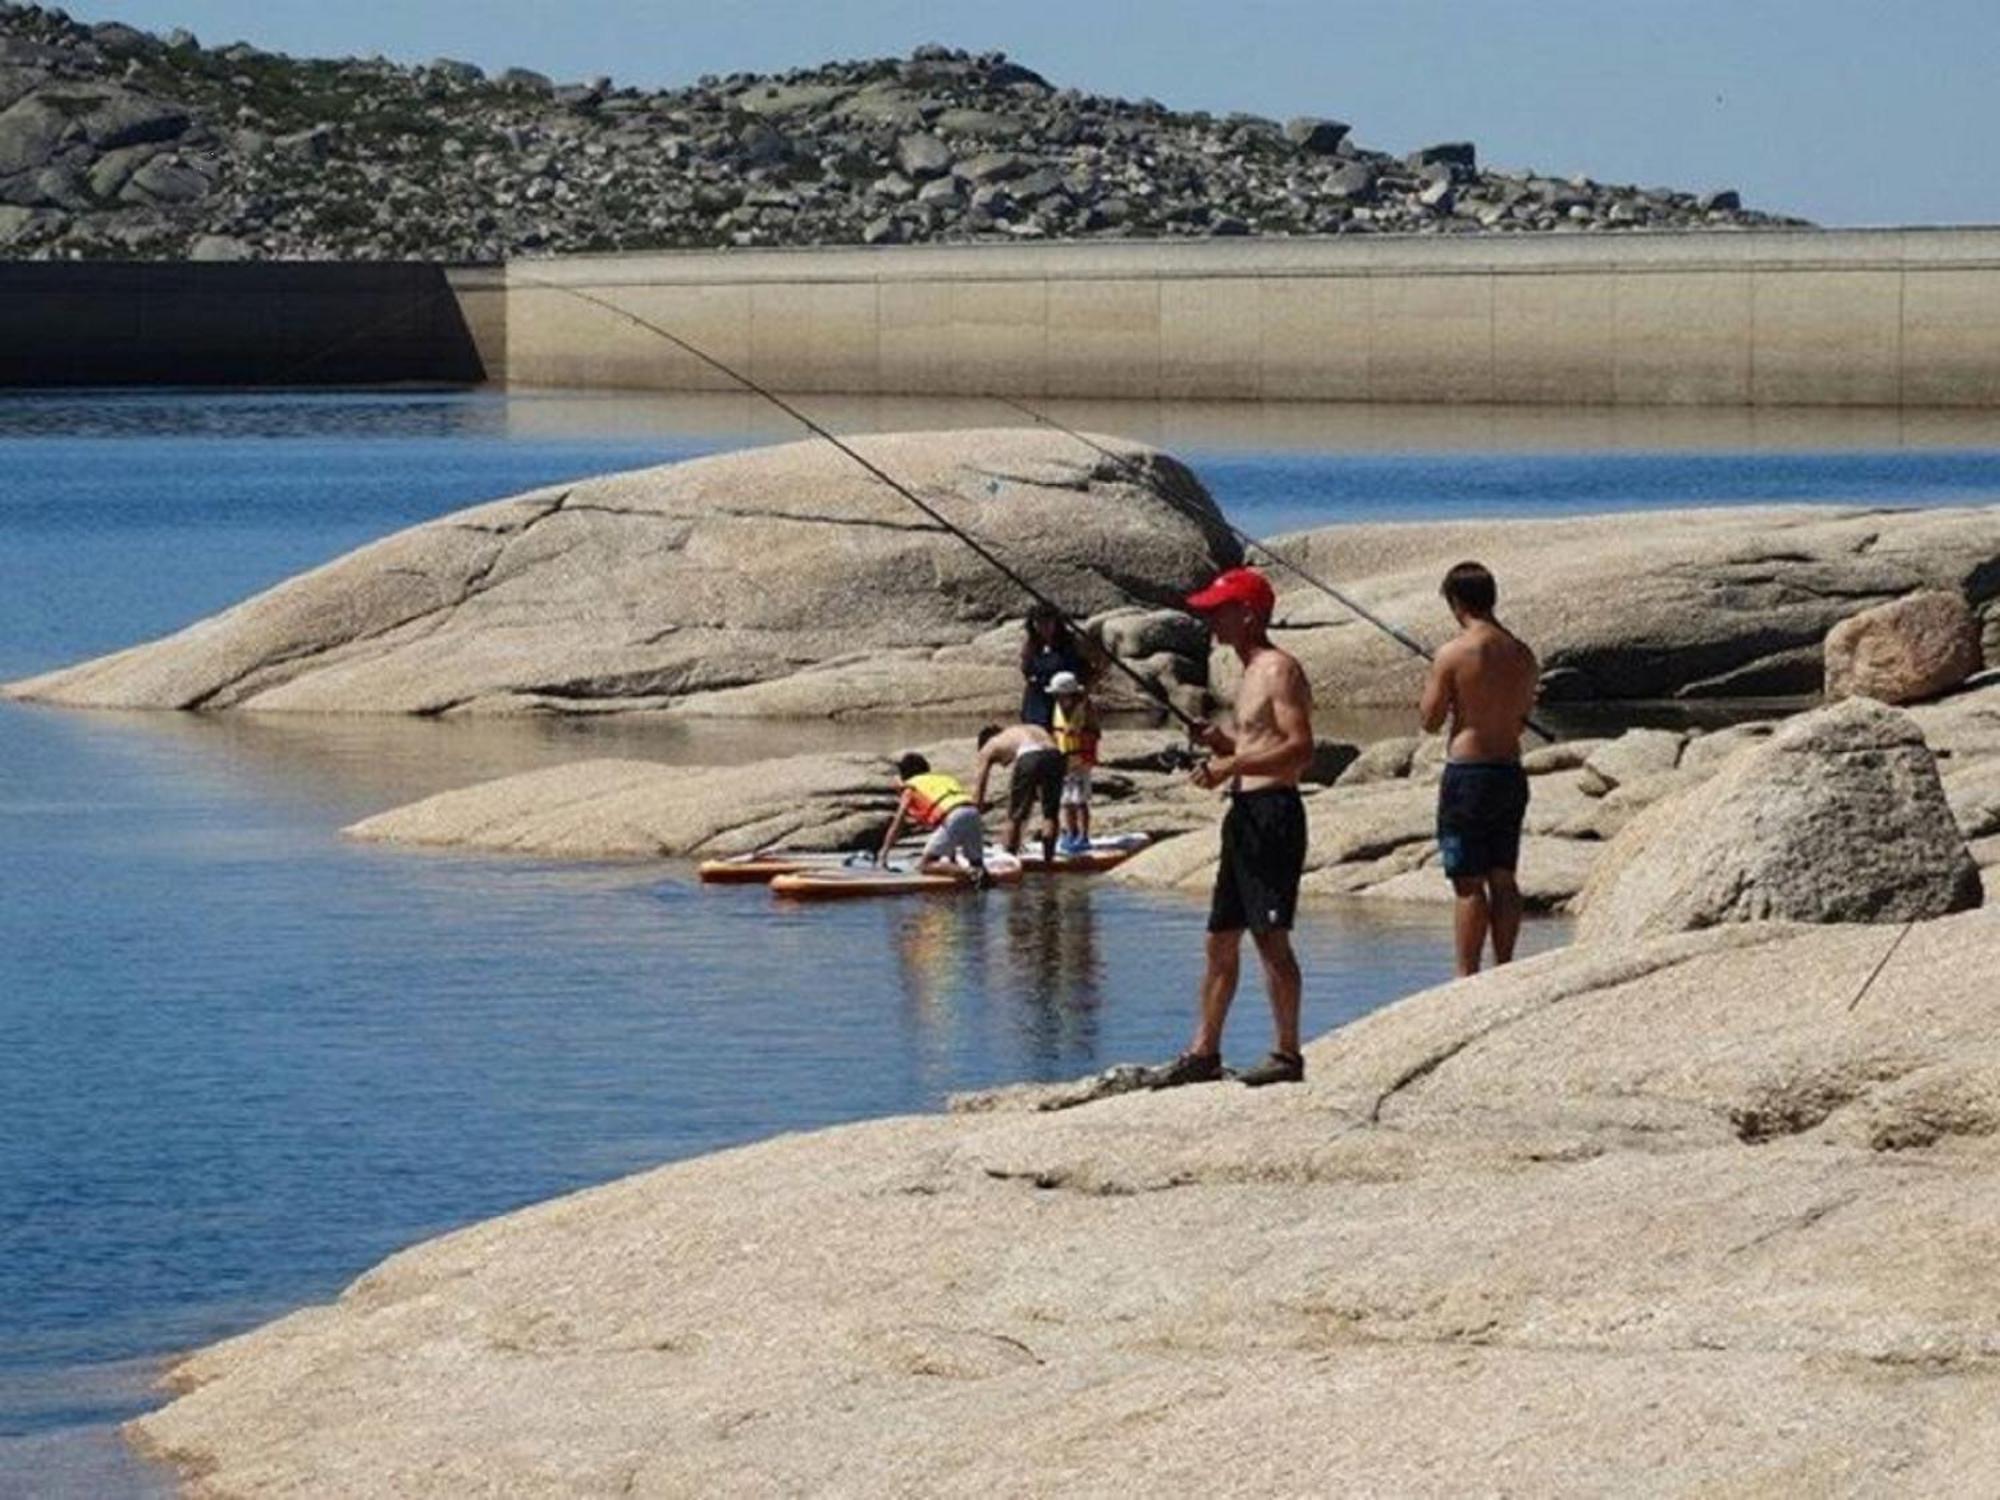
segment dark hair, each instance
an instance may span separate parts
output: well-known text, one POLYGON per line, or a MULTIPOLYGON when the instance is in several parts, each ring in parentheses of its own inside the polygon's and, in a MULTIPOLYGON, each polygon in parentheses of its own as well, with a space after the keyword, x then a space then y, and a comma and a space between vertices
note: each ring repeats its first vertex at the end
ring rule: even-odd
POLYGON ((906 780, 930 772, 930 764, 924 755, 912 752, 903 755, 896 761, 896 767, 899 778, 906 780))
POLYGON ((1491 615, 1497 600, 1497 585, 1491 572, 1483 565, 1475 561, 1466 561, 1453 566, 1445 575, 1440 591, 1447 602, 1475 615, 1491 615))
POLYGON ((1038 639, 1039 627, 1046 624, 1056 627, 1058 635, 1067 634, 1062 614, 1051 605, 1037 602, 1030 609, 1024 620, 1025 633, 1030 640, 1038 639))
POLYGON ((976 748, 984 750, 987 743, 1002 732, 1001 727, 993 724, 988 724, 979 730, 976 737, 976 748))

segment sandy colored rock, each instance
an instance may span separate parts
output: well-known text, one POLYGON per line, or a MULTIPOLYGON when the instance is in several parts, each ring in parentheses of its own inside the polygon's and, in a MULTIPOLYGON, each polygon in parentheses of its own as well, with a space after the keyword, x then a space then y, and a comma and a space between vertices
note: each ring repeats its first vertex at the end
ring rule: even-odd
MULTIPOLYGON (((730 714, 1007 713, 1019 702, 1018 621, 1027 603, 1016 585, 829 444, 813 441, 747 450, 561 486, 459 512, 374 543, 160 641, 10 686, 11 696, 84 706, 418 713, 599 712, 656 709, 730 714)), ((1165 605, 1236 555, 1234 541, 1162 500, 1153 485, 1200 496, 1193 476, 1158 451, 1103 441, 1138 464, 1136 472, 1057 434, 1010 430, 868 435, 853 446, 1080 616, 1128 605, 1128 587, 1165 605)))
POLYGON ((1943 782, 1947 802, 1962 834, 1969 841, 2000 833, 2000 757, 1986 757, 1967 763, 1946 767, 1943 782))
POLYGON ((1408 775, 1412 761, 1421 741, 1418 735, 1391 737, 1375 741, 1363 747, 1358 755, 1338 776, 1335 785, 1354 786, 1398 779, 1408 775))
POLYGON ((1583 789, 1584 777, 1580 769, 1546 773, 1531 778, 1529 803, 1524 821, 1524 832, 1533 835, 1551 835, 1572 838, 1595 838, 1599 836, 1587 827, 1578 832, 1578 825, 1587 825, 1602 814, 1602 799, 1585 793, 1583 789))
MULTIPOLYGON (((1571 838, 1606 841, 1616 838, 1639 814, 1656 803, 1706 782, 1713 773, 1705 769, 1674 769, 1639 775, 1597 796, 1586 795, 1581 803, 1566 803, 1573 810, 1559 820, 1552 816, 1544 826, 1548 832, 1571 838)), ((1587 769, 1579 776, 1578 788, 1588 788, 1590 773, 1587 769)))
MULTIPOLYGON (((555 858, 719 857, 772 846, 811 850, 869 848, 879 843, 897 804, 891 760, 907 746, 885 746, 881 754, 821 753, 723 766, 671 765, 641 760, 597 759, 522 773, 438 794, 364 819, 345 830, 349 836, 371 842, 517 853, 555 858)), ((1214 823, 1213 795, 1184 792, 1172 774, 1111 770, 1100 777, 1093 817, 1100 833, 1145 832, 1161 838, 1214 823)), ((938 769, 970 781, 973 741, 965 737, 918 747, 938 769)), ((1122 731, 1110 739, 1130 756, 1160 737, 1122 731)), ((1005 797, 1005 770, 989 790, 989 802, 1005 797)), ((988 831, 997 835, 1001 813, 989 809, 988 831)))
POLYGON ((1686 741, 1677 768, 1687 771, 1713 772, 1732 756, 1747 746, 1767 739, 1777 726, 1774 721, 1760 721, 1751 723, 1734 725, 1708 733, 1694 734, 1686 741))
POLYGON ((1965 909, 1981 901, 1981 882, 1944 796, 1934 758, 1914 720, 1870 699, 1852 699, 1791 720, 1764 744, 1730 759, 1719 773, 1681 795, 1657 801, 1624 827, 1577 901, 1584 941, 1620 943, 1721 924, 1775 919, 1823 922, 1898 922, 1965 909))
POLYGON ((174 1374, 179 1400, 134 1424, 142 1445, 187 1467, 199 1494, 370 1497, 1152 1494, 1977 1495, 2000 1489, 2000 1409, 1991 1398, 2000 1269, 2000 990, 1987 982, 2000 911, 1917 925, 1858 1006, 1854 996, 1892 935, 1878 928, 1739 926, 1613 950, 1574 948, 1413 998, 1310 1045, 1305 1085, 1254 1092, 1223 1084, 1037 1112, 1031 1090, 993 1111, 852 1125, 692 1160, 471 1227, 390 1258, 341 1297, 195 1355, 174 1374))
MULTIPOLYGON (((1523 838, 1516 876, 1526 909, 1535 912, 1563 911, 1581 890, 1601 853, 1601 847, 1573 839, 1529 835, 1523 838)), ((1388 859, 1378 862, 1383 878, 1357 880, 1350 875, 1346 893, 1370 899, 1448 905, 1456 898, 1451 882, 1444 876, 1434 844, 1406 846, 1417 858, 1404 870, 1387 874, 1388 859)), ((1345 864, 1326 874, 1357 872, 1360 867, 1345 864)), ((1330 879, 1320 889, 1332 889, 1330 879)))
POLYGON ((883 834, 898 800, 887 756, 811 755, 730 767, 688 767, 633 760, 601 759, 532 771, 444 793, 365 819, 345 831, 361 841, 499 851, 571 858, 726 856, 778 844, 793 848, 834 849, 863 847, 883 834))
POLYGON ((1926 739, 1938 755, 1958 759, 2000 754, 2000 671, 1970 681, 1958 692, 1935 703, 1916 705, 1907 710, 1924 731, 1926 739))
POLYGON ((2000 880, 2000 857, 2000 833, 1971 841, 1968 845, 1968 852, 1981 869, 1983 878, 1989 889, 2000 888, 1994 884, 2000 880))
POLYGON ((1602 795, 1625 783, 1672 770, 1677 767, 1685 742, 1685 736, 1675 731, 1649 728, 1636 728, 1598 746, 1585 758, 1582 785, 1587 794, 1602 795))
POLYGON ((1862 695, 1893 704, 1907 704, 1937 697, 1982 669, 1981 623, 1957 591, 1927 590, 1852 615, 1832 628, 1825 641, 1825 697, 1830 700, 1862 695))
POLYGON ((1610 741, 1604 738, 1584 738, 1541 745, 1526 751, 1521 757, 1524 770, 1532 777, 1575 770, 1585 764, 1591 754, 1610 741))
MULTIPOLYGON (((1476 520, 1330 527, 1282 538, 1281 549, 1390 622, 1435 647, 1453 628, 1436 591, 1449 566, 1471 556, 1493 567, 1500 586, 1499 614, 1541 655, 1550 700, 1814 695, 1823 681, 1822 645, 1829 629, 1857 611, 1927 588, 1956 591, 1977 605, 2000 595, 2000 506, 1884 511, 1816 506, 1735 508, 1518 521, 1476 520)), ((1278 569, 1279 616, 1290 624, 1282 642, 1301 657, 1323 701, 1371 706, 1415 703, 1423 679, 1422 662, 1334 602, 1278 569)), ((1211 672, 1224 691, 1234 681, 1234 662, 1217 652, 1211 672)))

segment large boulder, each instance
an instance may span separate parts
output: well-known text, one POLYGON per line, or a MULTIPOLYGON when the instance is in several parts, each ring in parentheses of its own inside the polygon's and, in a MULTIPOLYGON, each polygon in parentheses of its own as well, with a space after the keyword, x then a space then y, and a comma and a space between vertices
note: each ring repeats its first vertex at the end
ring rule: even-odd
POLYGON ((1955 591, 1927 590, 1850 616, 1833 627, 1825 641, 1825 695, 1829 700, 1861 695, 1892 704, 1906 704, 1939 696, 1962 683, 1982 667, 1981 626, 1962 594, 1955 591))
POLYGON ((100 151, 173 140, 186 132, 191 122, 189 112, 180 106, 144 95, 120 90, 110 94, 82 118, 83 130, 92 147, 100 151))
MULTIPOLYGON (((1028 602, 1022 590, 960 540, 828 444, 805 441, 568 484, 455 513, 367 546, 165 639, 9 687, 8 696, 87 706, 441 714, 662 709, 739 714, 1001 713, 1019 700, 1018 621, 1028 602)), ((1238 554, 1194 477, 1162 452, 1100 439, 1124 465, 1064 436, 1014 430, 873 435, 853 445, 1022 576, 1081 616, 1133 603, 1169 604, 1238 554)), ((1162 672, 1182 659, 1162 652, 1162 672)))
POLYGON ((1956 824, 1923 733, 1908 716, 1868 699, 1855 699, 1791 720, 1761 745, 1739 752, 1707 781, 1646 808, 1622 830, 1580 894, 1582 940, 1624 942, 1729 923, 1770 920, 1813 922, 1895 922, 1937 916, 1980 904, 1981 878, 1956 824))
POLYGON ((867 1122, 721 1152, 529 1208, 402 1251, 339 1297, 193 1355, 171 1375, 178 1399, 134 1424, 141 1446, 184 1467, 201 1493, 373 1496, 990 1495, 1989 1495, 2000 1489, 2000 1406, 1992 1400, 2000 1223, 2000 988, 1990 981, 2000 910, 1917 925, 1859 1006, 1849 1002, 1886 947, 1877 929, 1740 926, 1613 950, 1580 946, 1417 996, 1309 1044, 1304 1085, 1252 1091, 1226 1085, 1126 1094, 1055 1112, 1024 1090, 974 1112, 867 1122))
MULTIPOLYGON (((1823 682, 1822 647, 1828 631, 1853 612, 1925 589, 1947 589, 1981 606, 2000 596, 2000 506, 1883 512, 1817 507, 1719 509, 1520 521, 1478 520, 1329 527, 1279 539, 1280 550, 1401 628, 1434 645, 1454 628, 1437 592, 1448 567, 1474 557, 1493 567, 1500 585, 1500 613, 1542 656, 1545 694, 1551 701, 1817 695, 1823 682)), ((1284 644, 1301 656, 1323 701, 1354 705, 1414 703, 1424 668, 1410 652, 1286 571, 1273 567, 1284 644)), ((1234 679, 1230 653, 1218 653, 1214 668, 1219 684, 1234 679)))
POLYGON ((0 177, 37 170, 50 160, 72 129, 72 116, 56 101, 40 95, 29 95, 0 112, 0 177))

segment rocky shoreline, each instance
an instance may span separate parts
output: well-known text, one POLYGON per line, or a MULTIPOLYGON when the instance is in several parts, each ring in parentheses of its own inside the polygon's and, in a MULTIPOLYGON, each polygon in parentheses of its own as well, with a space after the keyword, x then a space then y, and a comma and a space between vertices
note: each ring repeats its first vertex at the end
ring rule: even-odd
MULTIPOLYGON (((1313 1041, 1302 1086, 1135 1092, 1119 1078, 967 1097, 953 1111, 788 1137, 675 1165, 477 1225, 393 1256, 340 1297, 194 1355, 173 1373, 174 1402, 129 1429, 203 1494, 562 1495, 1215 1492, 1984 1493, 2000 1481, 1992 1380, 2000 1361, 2000 992, 1990 982, 2000 861, 2000 511, 1782 508, 1519 522, 1325 528, 1283 543, 1390 619, 1424 632, 1442 565, 1476 549, 1501 572, 1504 610, 1543 651, 1552 689, 1578 699, 1832 686, 1841 702, 1710 731, 1652 728, 1536 748, 1524 879, 1538 906, 1580 914, 1572 947, 1410 998, 1313 1041)), ((167 638, 5 689, 37 701, 222 712, 784 714, 1004 711, 1018 690, 1019 599, 982 562, 824 446, 794 444, 617 475, 477 507, 384 539, 167 638)), ((1041 582, 1167 691, 1195 705, 1228 681, 1170 605, 1188 582, 1238 555, 1193 476, 1166 453, 1126 444, 1116 461, 1043 431, 875 434, 863 450, 1041 582)), ((824 754, 700 769, 598 759, 488 782, 387 811, 348 831, 361 839, 580 858, 722 855, 766 844, 865 846, 890 815, 886 759, 824 754)), ((1413 737, 1322 747, 1309 790, 1308 900, 1446 900, 1430 845, 1440 742, 1413 737)), ((1108 737, 1099 825, 1163 836, 1111 878, 1160 887, 1206 885, 1219 806, 1166 761, 1164 731, 1108 737)), ((1300 588, 1280 594, 1281 628, 1328 699, 1410 704, 1411 668, 1300 588)))
MULTIPOLYGON (((963 1096, 948 1111, 795 1135, 670 1166, 466 1228, 391 1257, 340 1296, 193 1355, 169 1377, 175 1400, 127 1429, 140 1450, 180 1468, 197 1494, 457 1495, 1096 1494, 1140 1488, 1236 1495, 1326 1493, 1983 1493, 2000 1480, 2000 1424, 1990 1397, 2000 1334, 1991 1288, 2000 1266, 2000 993, 1987 979, 2000 931, 1973 864, 2000 862, 2000 679, 1988 672, 1935 703, 1903 711, 1860 697, 1770 725, 1692 736, 1653 731, 1537 752, 1538 782, 1572 776, 1571 803, 1651 782, 1659 799, 1606 844, 1574 946, 1405 999, 1310 1043, 1305 1084, 1253 1092, 1226 1084, 1148 1093, 1121 1076, 963 1096)), ((554 771, 492 785, 581 846, 564 849, 493 819, 493 787, 453 793, 376 822, 448 825, 472 798, 479 846, 590 853, 592 827, 628 828, 635 809, 570 797, 554 771)), ((1313 794, 1315 845, 1351 843, 1353 810, 1379 798, 1429 807, 1428 753, 1385 741, 1313 794)), ((694 844, 768 831, 687 822, 773 772, 770 763, 716 773, 651 767, 650 795, 694 844)), ((884 800, 857 764, 818 819, 879 818, 884 800)), ((1128 784, 1157 776, 1139 734, 1108 747, 1128 784)), ((578 774, 644 777, 643 765, 598 762, 578 774)))
POLYGON ((474 1226, 391 1257, 340 1297, 195 1355, 173 1374, 177 1400, 133 1426, 142 1449, 182 1467, 195 1493, 371 1496, 768 1494, 1323 1493, 1986 1493, 2000 1477, 2000 1426, 1990 1394, 2000 1338, 1991 1289, 2000 1270, 1999 991, 1987 982, 2000 919, 1989 909, 1914 925, 1864 995, 1893 929, 1754 923, 1606 948, 1585 944, 1408 999, 1309 1045, 1306 1084, 1256 1092, 1225 1085, 1125 1096, 1058 1113, 1008 1107, 846 1126, 688 1161, 474 1226))
POLYGON ((1601 183, 1579 174, 1482 169, 1472 142, 1440 142, 1396 154, 1362 147, 1341 120, 1217 116, 1057 87, 1006 57, 925 46, 908 58, 836 62, 777 75, 730 74, 667 90, 619 86, 607 78, 560 84, 523 67, 493 75, 450 58, 415 67, 371 59, 297 60, 240 43, 210 48, 184 30, 161 37, 115 21, 84 26, 56 10, 0 1, 0 249, 13 258, 302 258, 491 261, 523 255, 662 248, 1159 236, 1595 231, 1795 225, 1802 221, 1743 208, 1736 193, 1601 183))
MULTIPOLYGON (((1020 591, 956 538, 826 444, 807 440, 591 479, 459 511, 374 542, 166 638, 0 688, 4 696, 85 707, 446 715, 563 714, 850 719, 1007 714, 1019 695, 1020 591)), ((1476 554, 1502 578, 1504 615, 1541 653, 1549 702, 1795 698, 1820 692, 1829 633, 1847 619, 1920 593, 1958 599, 1957 673, 2000 658, 2000 513, 1991 507, 1886 509, 1790 505, 1526 520, 1338 525, 1273 540, 1283 554, 1433 644, 1444 634, 1436 582, 1453 562, 1476 554)), ((1196 476, 1169 453, 1120 440, 1008 428, 870 435, 855 445, 1033 580, 1157 690, 1190 707, 1229 690, 1233 663, 1175 603, 1243 552, 1196 476)), ((1416 657, 1283 569, 1272 569, 1279 588, 1275 638, 1300 657, 1326 707, 1407 707, 1422 682, 1416 657)), ((1111 709, 1149 702, 1122 676, 1104 674, 1111 709)))

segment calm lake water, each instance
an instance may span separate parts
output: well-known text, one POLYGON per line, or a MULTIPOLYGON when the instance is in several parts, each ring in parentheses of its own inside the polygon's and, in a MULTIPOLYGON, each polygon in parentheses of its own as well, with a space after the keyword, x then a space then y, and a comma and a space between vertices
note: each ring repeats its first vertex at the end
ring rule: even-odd
MULTIPOLYGON (((1202 905, 1073 880, 961 899, 787 911, 759 888, 702 889, 681 865, 566 865, 355 847, 336 832, 355 818, 450 785, 595 754, 722 762, 769 744, 769 733, 561 723, 385 723, 72 713, 0 704, 0 1496, 147 1494, 162 1482, 121 1453, 110 1425, 144 1407, 163 1358, 333 1292, 390 1251, 453 1226, 680 1156, 787 1130, 936 1105, 951 1090, 1169 1056, 1185 1038, 1202 905)), ((565 478, 792 435, 746 401, 516 394, 133 395, 0 395, 0 679, 27 674, 165 632, 380 534, 463 505, 565 478)), ((1782 499, 1907 504, 2000 496, 2000 433, 1984 418, 1418 412, 1066 404, 1061 421, 1164 441, 1194 464, 1237 523, 1260 534, 1348 518, 1549 514, 1782 499)), ((1300 934, 1314 1032, 1448 976, 1444 912, 1360 912, 1314 909, 1300 934)), ((822 402, 841 428, 997 422, 966 403, 822 402)), ((886 747, 897 735, 881 727, 786 731, 791 743, 886 747)), ((1234 1051, 1261 1051, 1266 1021, 1254 982, 1241 1001, 1234 1051)), ((1553 922, 1530 926, 1532 947, 1564 939, 1553 922)))

